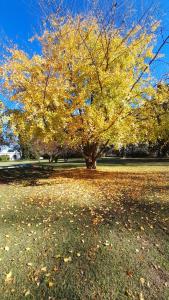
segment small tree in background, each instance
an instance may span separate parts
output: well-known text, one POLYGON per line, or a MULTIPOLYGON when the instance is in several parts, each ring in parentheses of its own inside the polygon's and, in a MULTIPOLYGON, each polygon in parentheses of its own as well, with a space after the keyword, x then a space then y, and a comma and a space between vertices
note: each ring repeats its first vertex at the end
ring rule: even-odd
POLYGON ((59 146, 57 142, 53 141, 46 143, 44 141, 37 139, 33 140, 35 141, 31 141, 32 145, 32 146, 34 150, 38 155, 43 156, 47 155, 49 159, 49 162, 55 162, 57 161, 59 156, 61 153, 61 146, 59 146))

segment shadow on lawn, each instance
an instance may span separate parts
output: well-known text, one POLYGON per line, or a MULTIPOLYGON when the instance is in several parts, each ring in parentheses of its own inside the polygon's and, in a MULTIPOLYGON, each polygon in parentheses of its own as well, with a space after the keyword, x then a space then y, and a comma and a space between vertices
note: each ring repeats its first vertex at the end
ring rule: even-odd
POLYGON ((0 169, 0 184, 8 184, 17 182, 25 180, 29 182, 31 184, 36 184, 36 180, 43 178, 48 178, 52 176, 53 170, 49 168, 46 169, 41 167, 35 166, 31 165, 33 166, 26 167, 22 167, 6 168, 0 169))
POLYGON ((27 181, 28 184, 32 185, 36 185, 36 181, 40 179, 47 179, 52 177, 57 172, 66 170, 71 168, 76 169, 74 168, 79 168, 81 161, 79 162, 78 160, 77 164, 64 163, 56 164, 49 164, 43 163, 38 165, 38 163, 34 164, 23 165, 19 164, 13 165, 9 167, 4 167, 0 169, 0 184, 8 184, 23 181, 27 181))
MULTIPOLYGON (((75 159, 69 161, 66 163, 62 162, 51 164, 45 163, 47 162, 28 164, 18 164, 7 167, 0 168, 0 184, 5 183, 11 183, 18 182, 23 180, 27 180, 29 184, 34 185, 38 179, 46 178, 47 179, 51 177, 53 178, 56 177, 70 178, 79 179, 112 179, 114 176, 126 179, 129 175, 130 179, 138 177, 136 178, 142 180, 145 175, 145 173, 123 172, 122 171, 118 172, 110 172, 91 170, 87 170, 82 166, 85 166, 82 159, 75 159)), ((98 166, 112 166, 114 165, 117 170, 117 165, 122 166, 168 166, 169 159, 155 159, 151 158, 137 159, 129 159, 111 158, 107 158, 103 158, 98 161, 98 166)), ((153 178, 153 173, 151 172, 148 173, 146 172, 146 175, 151 175, 153 178)))
MULTIPOLYGON (((138 181, 138 183, 145 180, 145 176, 149 180, 156 180, 157 175, 161 178, 165 178, 165 180, 169 179, 169 175, 168 172, 138 172, 134 173, 134 172, 101 171, 97 170, 89 170, 82 168, 74 168, 70 169, 69 166, 61 168, 56 170, 52 166, 46 165, 41 166, 33 165, 28 167, 24 167, 6 168, 0 169, 0 184, 8 184, 18 182, 26 181, 28 185, 38 185, 38 180, 43 179, 51 179, 49 178, 55 179, 60 178, 80 180, 99 180, 103 181, 108 180, 114 180, 118 181, 119 179, 122 184, 125 180, 130 180, 138 181)), ((163 187, 157 186, 155 188, 160 191, 160 190, 164 189, 167 191, 169 187, 167 186, 163 187)))
POLYGON ((131 172, 126 172, 118 171, 120 172, 114 171, 108 171, 90 170, 79 168, 79 169, 59 170, 55 172, 52 174, 52 178, 63 178, 79 180, 99 180, 104 181, 108 180, 112 181, 120 181, 122 185, 123 181, 127 181, 131 180, 131 185, 133 180, 138 182, 143 181, 147 178, 149 180, 154 180, 158 178, 161 178, 166 180, 169 179, 169 175, 168 172, 135 172, 137 173, 131 172))

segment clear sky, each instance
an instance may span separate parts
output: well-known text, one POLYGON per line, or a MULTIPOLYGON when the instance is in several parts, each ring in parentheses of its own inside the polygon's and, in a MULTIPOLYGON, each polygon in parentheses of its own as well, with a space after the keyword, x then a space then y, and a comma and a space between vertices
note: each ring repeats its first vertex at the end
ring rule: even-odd
MULTIPOLYGON (((38 4, 38 0, 0 0, 0 41, 3 43, 7 38, 11 40, 15 43, 21 48, 31 54, 39 51, 39 47, 37 42, 30 43, 28 40, 39 30, 40 26, 40 12, 38 4)), ((158 4, 156 14, 158 18, 162 20, 162 25, 165 37, 169 32, 169 0, 155 0, 158 4)), ((169 73, 169 49, 169 44, 163 48, 162 52, 165 56, 162 60, 168 63, 160 62, 155 63, 152 67, 153 73, 155 77, 160 78, 165 73, 169 73)), ((72 1, 71 6, 73 2, 73 8, 74 12, 81 10, 83 10, 87 1, 83 0, 65 0, 68 2, 72 1)), ((142 10, 147 6, 151 4, 152 0, 133 0, 135 1, 138 12, 142 10)), ((158 47, 162 41, 159 39, 157 46, 158 47)))

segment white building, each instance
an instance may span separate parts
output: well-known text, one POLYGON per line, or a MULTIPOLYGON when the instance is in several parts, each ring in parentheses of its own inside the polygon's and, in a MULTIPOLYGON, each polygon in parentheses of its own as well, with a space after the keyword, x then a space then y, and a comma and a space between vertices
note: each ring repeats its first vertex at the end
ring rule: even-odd
POLYGON ((9 160, 17 160, 21 159, 21 153, 17 150, 15 150, 8 146, 4 145, 0 145, 0 156, 9 156, 9 160))

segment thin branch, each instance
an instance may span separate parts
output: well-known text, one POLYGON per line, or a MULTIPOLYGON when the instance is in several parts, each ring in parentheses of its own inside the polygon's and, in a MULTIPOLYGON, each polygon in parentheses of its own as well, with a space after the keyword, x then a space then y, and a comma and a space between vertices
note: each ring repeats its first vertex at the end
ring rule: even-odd
POLYGON ((130 92, 133 91, 133 90, 140 80, 146 71, 151 65, 155 60, 160 52, 161 50, 167 42, 169 39, 169 35, 168 35, 158 49, 153 57, 145 67, 137 79, 132 86, 130 90, 130 92))

